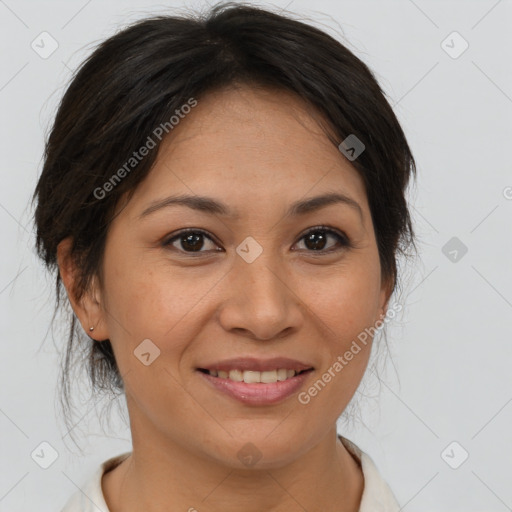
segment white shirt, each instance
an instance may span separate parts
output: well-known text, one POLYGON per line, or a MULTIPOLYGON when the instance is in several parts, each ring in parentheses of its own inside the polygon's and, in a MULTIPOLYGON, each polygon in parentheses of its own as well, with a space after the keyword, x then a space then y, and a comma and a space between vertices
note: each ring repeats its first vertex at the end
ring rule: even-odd
MULTIPOLYGON (((392 492, 387 484, 381 477, 372 459, 352 442, 344 437, 339 436, 346 449, 354 455, 360 464, 364 478, 364 488, 360 505, 359 512, 398 512, 400 508, 392 492)), ((102 491, 101 482, 104 473, 114 468, 132 453, 127 452, 111 458, 104 462, 100 466, 82 489, 75 492, 60 512, 110 512, 108 508, 102 491)))

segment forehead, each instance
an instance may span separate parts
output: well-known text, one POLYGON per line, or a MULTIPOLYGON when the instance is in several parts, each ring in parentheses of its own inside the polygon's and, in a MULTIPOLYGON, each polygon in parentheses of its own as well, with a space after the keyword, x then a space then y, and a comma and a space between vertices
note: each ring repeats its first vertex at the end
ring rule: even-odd
POLYGON ((251 202, 255 208, 265 209, 276 203, 291 203, 300 198, 328 192, 339 192, 355 198, 363 210, 367 208, 365 189, 361 178, 355 169, 328 138, 320 123, 324 121, 318 113, 290 92, 242 87, 219 90, 204 96, 189 113, 181 119, 162 143, 154 166, 146 179, 140 184, 133 197, 134 207, 171 193, 183 193, 221 197, 240 215, 251 202))
POLYGON ((299 161, 303 160, 307 163, 314 159, 324 162, 341 159, 338 152, 319 125, 323 120, 319 114, 294 94, 286 91, 244 87, 239 87, 220 90, 209 94, 199 100, 194 110, 181 121, 177 129, 173 130, 163 143, 161 156, 180 158, 195 145, 200 149, 208 150, 210 158, 219 158, 229 162, 244 161, 247 168, 247 161, 256 153, 258 157, 251 168, 266 164, 299 161))

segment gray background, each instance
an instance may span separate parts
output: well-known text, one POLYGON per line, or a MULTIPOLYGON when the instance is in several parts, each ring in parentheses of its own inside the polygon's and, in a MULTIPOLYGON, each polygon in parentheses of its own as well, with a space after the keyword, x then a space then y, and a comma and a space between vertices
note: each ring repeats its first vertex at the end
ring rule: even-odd
MULTIPOLYGON (((418 164, 419 179, 409 194, 422 258, 405 269, 404 314, 389 324, 390 358, 384 358, 381 387, 375 379, 364 379, 361 420, 350 426, 339 425, 340 431, 370 454, 406 511, 467 512, 512 510, 511 462, 512 458, 512 380, 510 370, 512 358, 512 274, 511 269, 512 167, 508 154, 512 139, 512 1, 379 1, 289 0, 272 4, 312 18, 317 25, 345 42, 375 73, 391 101, 407 135, 418 164), (453 236, 458 238, 458 259, 453 261, 452 247, 442 249, 453 236), (464 41, 451 33, 456 30, 470 46, 458 57, 464 41), (464 449, 470 457, 456 469, 449 466, 459 464, 464 449), (461 243, 469 250, 461 257, 461 243)), ((130 449, 129 430, 113 409, 112 428, 104 433, 96 414, 106 404, 84 397, 74 432, 82 441, 83 457, 75 448, 58 415, 56 395, 60 348, 64 346, 65 331, 47 332, 53 309, 51 298, 52 284, 34 254, 29 199, 40 171, 44 136, 71 73, 95 44, 134 19, 183 3, 158 4, 147 1, 31 1, 0 0, 0 105, 2 116, 0 139, 1 170, 0 221, 2 239, 0 279, 1 364, 0 409, 1 448, 0 511, 57 511, 104 459, 130 449), (58 459, 47 469, 40 468, 30 455, 45 440, 58 451, 58 459), (59 43, 56 51, 44 60, 30 45, 45 30, 59 43)), ((207 4, 195 2, 187 5, 201 7, 207 4)))

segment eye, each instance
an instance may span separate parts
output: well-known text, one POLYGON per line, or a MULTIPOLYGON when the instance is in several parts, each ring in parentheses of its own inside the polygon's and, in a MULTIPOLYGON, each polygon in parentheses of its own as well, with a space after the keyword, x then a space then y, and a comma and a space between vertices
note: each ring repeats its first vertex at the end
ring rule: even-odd
POLYGON ((305 235, 302 236, 300 240, 304 240, 305 248, 312 252, 331 253, 342 248, 350 247, 350 241, 347 236, 335 229, 324 226, 318 226, 307 231, 305 235), (337 242, 339 247, 337 249, 335 245, 325 249, 329 238, 334 238, 337 242))
POLYGON ((205 245, 205 239, 209 240, 212 244, 216 246, 211 237, 204 231, 197 229, 188 229, 180 232, 171 238, 162 243, 164 247, 172 246, 174 248, 186 253, 199 253, 210 252, 208 251, 202 251, 205 245))
MULTIPOLYGON (((304 240, 307 252, 331 253, 351 246, 350 241, 347 236, 335 229, 324 226, 317 226, 307 231, 299 240, 304 240), (338 246, 336 249, 336 243, 330 247, 326 248, 329 238, 334 239, 338 246)), ((163 247, 171 247, 183 253, 191 254, 195 253, 199 254, 213 251, 218 252, 222 250, 206 232, 200 229, 191 228, 181 231, 162 243, 163 247), (209 241, 214 248, 209 250, 203 250, 207 244, 205 240, 209 241)))

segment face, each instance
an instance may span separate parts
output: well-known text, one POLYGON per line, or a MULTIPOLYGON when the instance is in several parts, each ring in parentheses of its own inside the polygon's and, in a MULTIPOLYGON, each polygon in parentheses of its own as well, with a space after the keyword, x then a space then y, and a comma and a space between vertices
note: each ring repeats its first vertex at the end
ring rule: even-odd
POLYGON ((290 94, 242 88, 213 93, 198 102, 197 106, 176 126, 160 149, 155 167, 129 200, 121 204, 108 232, 103 263, 103 281, 95 292, 98 307, 79 311, 83 326, 95 325, 94 338, 111 340, 124 382, 134 443, 153 443, 153 449, 172 444, 198 457, 230 466, 239 466, 238 451, 251 442, 264 456, 263 462, 268 468, 294 460, 330 432, 357 388, 367 364, 372 343, 368 343, 339 370, 332 369, 365 328, 376 325, 389 295, 381 280, 379 257, 364 185, 357 172, 330 141, 299 100, 290 94), (299 362, 311 369, 300 376, 272 385, 266 401, 261 392, 239 391, 243 385, 230 380, 235 397, 217 387, 223 377, 208 376, 201 370, 218 368, 233 358, 267 360, 280 357, 294 360, 274 363, 279 368, 289 368, 299 362), (223 207, 211 212, 211 203, 202 203, 203 208, 163 200, 177 195, 206 196, 223 207), (328 194, 341 194, 352 201, 316 202, 291 210, 293 204, 328 194), (324 375, 324 385, 307 392, 324 375))

